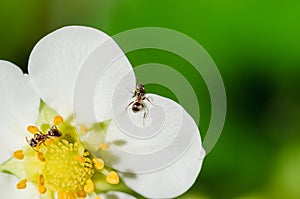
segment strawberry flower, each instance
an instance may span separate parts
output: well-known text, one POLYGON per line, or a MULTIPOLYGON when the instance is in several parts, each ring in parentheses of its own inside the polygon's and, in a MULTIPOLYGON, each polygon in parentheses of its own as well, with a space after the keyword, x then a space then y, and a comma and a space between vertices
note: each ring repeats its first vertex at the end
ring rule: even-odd
MULTIPOLYGON (((185 192, 194 182, 200 171, 204 155, 198 128, 182 107, 171 100, 152 94, 147 95, 156 103, 167 107, 166 115, 168 119, 163 129, 170 133, 176 128, 176 117, 169 114, 176 109, 182 112, 182 120, 181 125, 194 136, 190 145, 170 164, 165 164, 159 169, 150 169, 145 172, 138 170, 146 165, 137 157, 130 165, 127 158, 122 151, 129 153, 139 150, 143 146, 149 150, 157 147, 152 143, 166 144, 170 143, 170 137, 166 134, 157 140, 153 139, 143 141, 136 144, 134 140, 122 135, 118 124, 119 120, 112 114, 114 111, 110 104, 118 103, 124 105, 131 99, 129 94, 124 102, 123 97, 113 97, 111 92, 116 91, 116 84, 122 82, 122 76, 113 74, 119 74, 119 70, 126 70, 132 67, 125 56, 120 58, 116 63, 119 67, 109 66, 110 73, 103 77, 105 81, 98 86, 96 98, 99 102, 95 109, 97 121, 89 122, 73 108, 79 103, 74 98, 74 92, 82 67, 92 64, 99 64, 94 55, 100 52, 101 46, 111 38, 102 32, 92 28, 77 26, 68 26, 55 31, 46 36, 37 43, 30 55, 28 69, 29 75, 25 74, 15 65, 6 61, 0 61, 0 90, 3 94, 0 105, 0 135, 2 141, 0 145, 0 170, 1 196, 8 198, 57 198, 61 199, 74 198, 92 198, 96 199, 112 197, 134 199, 135 192, 145 197, 152 198, 168 198, 175 197, 185 192), (115 147, 112 143, 117 140, 122 140, 126 145, 115 147), (112 162, 112 157, 120 159, 117 163, 112 162), (79 123, 75 119, 82 118, 79 123), (94 128, 96 122, 99 128, 94 128)), ((123 86, 131 88, 135 78, 131 75, 130 86, 126 82, 123 86)), ((130 113, 130 107, 127 114, 134 120, 141 117, 130 113)), ((119 50, 118 46, 114 45, 115 49, 119 50)), ((161 160, 165 158, 162 152, 161 160)))

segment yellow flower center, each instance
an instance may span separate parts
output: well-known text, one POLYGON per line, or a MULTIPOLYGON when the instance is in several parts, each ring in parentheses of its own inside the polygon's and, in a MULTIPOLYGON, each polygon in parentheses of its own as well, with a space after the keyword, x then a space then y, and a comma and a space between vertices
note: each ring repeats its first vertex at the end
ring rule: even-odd
MULTIPOLYGON (((93 194, 95 189, 95 184, 93 180, 93 177, 96 172, 103 174, 108 184, 119 184, 119 177, 117 173, 106 168, 103 160, 99 158, 94 157, 88 152, 80 141, 75 128, 68 123, 64 123, 63 118, 57 115, 54 119, 53 126, 47 128, 46 133, 41 131, 37 126, 28 126, 27 130, 32 134, 32 138, 26 138, 28 143, 31 148, 24 150, 16 150, 13 155, 17 161, 23 161, 26 175, 26 178, 20 180, 16 187, 18 189, 25 189, 27 181, 37 184, 37 189, 40 194, 50 193, 51 196, 56 192, 58 196, 58 199, 66 199, 85 198, 87 194, 93 194)), ((85 133, 88 133, 88 129, 85 127, 85 133)), ((106 150, 109 148, 107 145, 106 150)))
POLYGON ((47 147, 49 148, 45 154, 45 163, 42 169, 42 171, 46 184, 45 186, 50 188, 53 190, 68 190, 74 193, 81 191, 88 181, 92 176, 94 174, 94 170, 91 159, 86 154, 83 156, 80 155, 78 151, 78 143, 70 143, 64 139, 62 141, 58 141, 56 144, 51 144, 47 147), (81 159, 77 158, 81 157, 81 159))

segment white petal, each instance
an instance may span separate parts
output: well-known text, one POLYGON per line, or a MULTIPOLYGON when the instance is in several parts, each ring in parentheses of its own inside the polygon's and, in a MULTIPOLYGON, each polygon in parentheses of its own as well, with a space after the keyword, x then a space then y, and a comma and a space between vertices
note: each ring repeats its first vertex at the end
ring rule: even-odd
MULTIPOLYGON (((107 138, 110 142, 114 142, 118 140, 123 140, 127 142, 120 147, 120 149, 129 153, 142 154, 146 154, 156 152, 161 150, 172 143, 178 135, 183 124, 183 110, 181 106, 175 102, 166 98, 152 94, 147 94, 148 99, 152 101, 153 104, 144 99, 144 104, 147 110, 142 110, 134 114, 130 105, 125 112, 126 105, 135 100, 134 98, 127 101, 119 97, 115 97, 113 103, 115 104, 114 109, 115 116, 108 130, 107 138), (144 118, 144 113, 147 116, 144 118)), ((192 132, 183 134, 185 136, 191 136, 195 132, 191 131, 192 132)), ((190 145, 194 137, 190 137, 190 142, 184 149, 190 145)), ((188 138, 182 137, 187 140, 188 138)))
MULTIPOLYGON (((158 170, 168 166, 181 157, 184 153, 188 149, 199 134, 198 128, 191 116, 177 103, 169 99, 153 94, 146 95, 153 100, 154 106, 145 100, 144 104, 150 111, 145 121, 145 126, 143 126, 143 110, 133 115, 130 107, 125 111, 128 102, 122 98, 118 97, 113 98, 114 115, 113 119, 108 127, 106 138, 110 145, 109 151, 97 150, 91 150, 95 155, 104 159, 107 164, 120 171, 128 171, 136 173, 143 173, 158 170)), ((83 140, 88 145, 93 145, 87 140, 83 140)), ((118 88, 116 94, 122 93, 118 88)), ((199 140, 199 149, 201 149, 201 143, 199 140)))
POLYGON ((36 94, 27 75, 23 75, 22 71, 16 66, 10 62, 4 61, 0 61, 0 91, 1 95, 0 112, 0 162, 6 160, 11 157, 14 150, 19 149, 26 144, 25 136, 29 135, 26 129, 28 125, 34 124, 38 116, 39 106, 40 101, 38 96, 36 94))
POLYGON ((122 192, 115 191, 112 191, 108 192, 104 194, 100 194, 100 197, 103 199, 137 199, 133 196, 122 192))
POLYGON ((119 94, 126 93, 121 86, 116 88, 113 99, 114 116, 112 121, 107 130, 107 139, 112 144, 108 151, 97 150, 94 155, 101 157, 114 168, 120 171, 127 172, 122 175, 124 182, 135 191, 148 198, 170 198, 180 195, 189 189, 195 181, 200 171, 205 152, 202 147, 201 140, 198 128, 191 116, 177 103, 169 99, 153 94, 146 94, 152 101, 153 105, 144 100, 144 103, 150 111, 143 127, 143 110, 134 115, 130 108, 125 112, 124 108, 128 103, 127 98, 118 97, 119 94))
POLYGON ((185 153, 183 156, 171 165, 167 167, 157 171, 151 173, 139 174, 125 173, 121 174, 122 179, 125 183, 128 186, 138 193, 142 195, 147 198, 174 198, 182 194, 188 190, 194 183, 201 169, 202 164, 204 155, 204 151, 201 146, 201 141, 199 136, 197 136, 192 145, 185 153))
POLYGON ((126 83, 122 85, 127 92, 133 91, 135 86, 135 76, 131 65, 123 52, 115 42, 110 38, 94 50, 87 59, 81 68, 76 82, 74 94, 74 112, 77 117, 76 120, 82 122, 87 122, 104 121, 112 118, 112 98, 117 86, 119 86, 119 81, 126 76, 126 83))
POLYGON ((29 73, 32 79, 35 88, 42 99, 49 105, 65 117, 70 116, 73 112, 73 95, 74 87, 79 70, 82 64, 91 52, 109 37, 104 33, 92 28, 79 26, 69 26, 57 30, 47 35, 38 42, 32 51, 29 60, 29 73))
POLYGON ((111 143, 108 151, 99 150, 93 151, 95 155, 103 158, 105 162, 109 164, 115 169, 129 173, 122 175, 124 182, 134 190, 146 197, 155 198, 168 198, 177 196, 183 193, 190 188, 196 179, 200 171, 205 152, 202 147, 201 140, 198 128, 196 124, 189 114, 177 103, 169 99, 153 94, 146 94, 152 101, 153 105, 144 100, 145 105, 149 108, 149 118, 145 119, 145 126, 143 126, 143 110, 134 115, 130 108, 125 112, 126 105, 133 99, 126 98, 126 92, 122 86, 118 86, 115 90, 112 105, 114 112, 113 119, 107 130, 107 139, 111 143))
POLYGON ((13 199, 17 198, 28 199, 38 199, 40 198, 36 188, 30 183, 27 183, 27 187, 24 189, 20 190, 16 189, 16 184, 18 183, 18 179, 14 176, 8 174, 2 173, 0 173, 0 198, 13 199))

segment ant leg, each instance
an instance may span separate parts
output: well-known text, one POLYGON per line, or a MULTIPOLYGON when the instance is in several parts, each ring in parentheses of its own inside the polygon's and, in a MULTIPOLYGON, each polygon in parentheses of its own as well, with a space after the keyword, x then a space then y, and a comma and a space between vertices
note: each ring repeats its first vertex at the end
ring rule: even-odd
POLYGON ((147 111, 148 111, 146 106, 144 106, 144 110, 143 121, 143 125, 145 128, 145 120, 148 113, 147 111))
POLYGON ((30 144, 30 142, 27 137, 25 137, 28 144, 30 144))
POLYGON ((129 103, 125 109, 125 112, 129 106, 135 102, 136 101, 133 101, 129 103))
POLYGON ((154 104, 151 99, 150 101, 150 98, 146 97, 146 100, 152 104, 153 106, 154 104))
POLYGON ((133 91, 128 88, 127 87, 128 92, 134 95, 133 96, 134 98, 135 95, 135 91, 133 91))
POLYGON ((48 150, 49 148, 45 142, 42 142, 43 146, 44 145, 48 150))
POLYGON ((40 147, 40 143, 35 147, 33 147, 35 148, 31 147, 37 152, 40 152, 38 151, 40 147))
MULTIPOLYGON (((43 133, 39 130, 38 129, 39 134, 43 135, 43 133)), ((36 135, 36 134, 35 133, 35 135, 36 135)))

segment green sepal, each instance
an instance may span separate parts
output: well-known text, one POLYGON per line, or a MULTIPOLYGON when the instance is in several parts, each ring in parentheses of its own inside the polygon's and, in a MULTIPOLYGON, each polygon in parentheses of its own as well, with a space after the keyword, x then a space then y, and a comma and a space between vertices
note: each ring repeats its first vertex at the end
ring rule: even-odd
POLYGON ((106 121, 100 122, 99 124, 101 128, 105 135, 106 135, 108 127, 111 121, 112 120, 108 120, 106 121))
POLYGON ((99 133, 103 134, 100 136, 106 136, 107 130, 109 125, 111 121, 112 120, 105 120, 107 121, 100 122, 96 122, 89 125, 88 125, 89 127, 87 128, 88 132, 92 132, 99 133))
POLYGON ((44 102, 41 99, 39 110, 39 116, 36 122, 36 125, 41 127, 41 131, 44 131, 48 129, 53 123, 53 121, 54 117, 59 115, 58 112, 57 112, 49 106, 44 102))
POLYGON ((99 194, 100 193, 105 193, 111 191, 117 191, 126 193, 131 195, 137 198, 144 198, 129 188, 120 180, 120 182, 116 185, 109 184, 106 180, 106 177, 103 173, 99 172, 95 172, 94 176, 92 178, 93 181, 95 186, 95 193, 99 194))
POLYGON ((12 157, 11 158, 4 162, 0 165, 0 172, 10 174, 15 176, 19 178, 24 178, 26 175, 24 168, 24 160, 17 160, 16 158, 12 157))
POLYGON ((40 194, 40 199, 55 199, 55 195, 53 191, 51 190, 46 190, 48 191, 44 194, 40 194))

